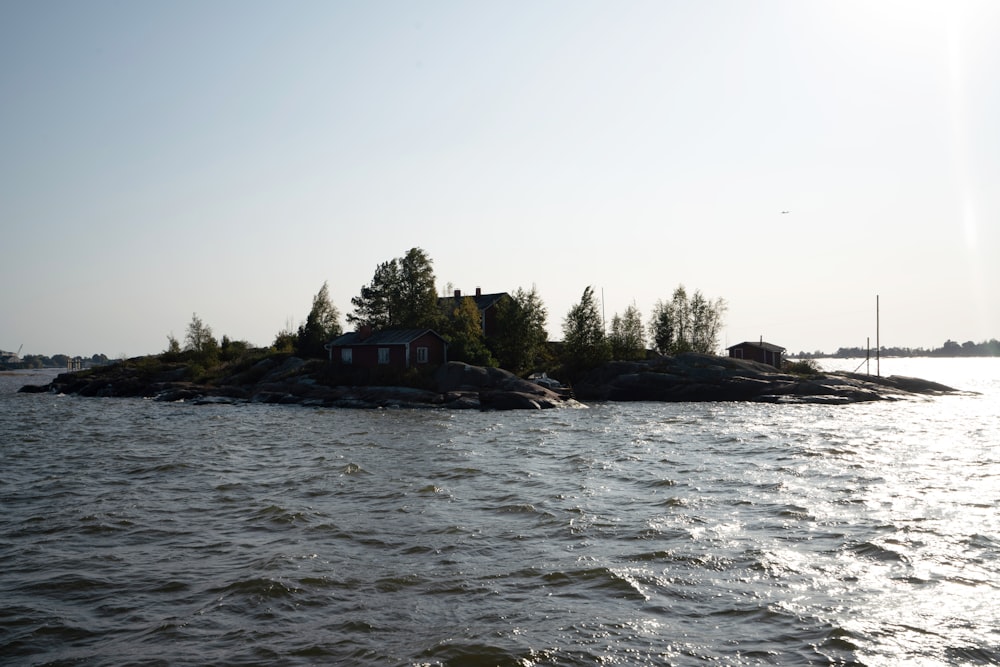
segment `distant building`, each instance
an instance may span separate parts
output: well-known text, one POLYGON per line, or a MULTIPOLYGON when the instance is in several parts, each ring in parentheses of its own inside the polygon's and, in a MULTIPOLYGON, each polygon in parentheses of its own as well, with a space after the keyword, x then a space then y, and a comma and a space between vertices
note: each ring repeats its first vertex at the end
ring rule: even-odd
MULTIPOLYGON (((495 333, 496 325, 496 312, 498 304, 504 299, 510 299, 509 294, 505 292, 485 294, 477 287, 474 295, 468 295, 475 303, 480 315, 480 322, 484 338, 488 338, 495 333)), ((450 318, 453 310, 463 297, 461 290, 456 289, 451 297, 439 297, 439 305, 450 318)))
POLYGON ((362 327, 359 331, 347 333, 331 341, 324 346, 328 351, 331 364, 341 366, 354 366, 368 368, 385 367, 403 370, 415 367, 438 365, 444 364, 447 360, 447 344, 441 336, 431 329, 388 329, 375 332, 369 327, 362 327))
POLYGON ((785 348, 762 341, 758 342, 743 342, 728 348, 730 357, 751 360, 770 365, 780 369, 782 364, 782 358, 785 348))

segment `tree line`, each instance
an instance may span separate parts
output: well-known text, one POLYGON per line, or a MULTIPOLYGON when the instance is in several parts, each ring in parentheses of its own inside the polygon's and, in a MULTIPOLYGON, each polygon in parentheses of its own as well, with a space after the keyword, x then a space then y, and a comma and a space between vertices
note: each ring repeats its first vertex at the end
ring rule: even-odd
POLYGON ((72 363, 85 367, 105 365, 113 361, 103 354, 95 354, 89 357, 76 356, 72 357, 64 354, 46 355, 27 354, 18 358, 17 362, 12 360, 0 362, 0 367, 13 369, 68 368, 72 363))
MULTIPOLYGON (((570 309, 562 322, 563 340, 557 344, 547 340, 547 310, 534 285, 529 289, 521 287, 503 296, 496 305, 495 328, 485 336, 479 309, 473 297, 438 296, 432 260, 424 250, 416 246, 401 256, 378 264, 372 277, 351 300, 352 311, 346 315, 346 321, 358 329, 369 327, 373 330, 396 328, 433 329, 448 342, 449 359, 477 365, 498 366, 521 375, 540 370, 558 373, 570 380, 605 361, 645 359, 650 352, 671 355, 687 351, 715 353, 726 307, 722 299, 709 300, 698 291, 689 294, 683 286, 677 287, 669 300, 657 302, 647 324, 634 304, 612 318, 607 328, 591 285, 585 288, 579 302, 570 309)), ((313 298, 312 306, 304 322, 296 330, 289 325, 277 334, 270 349, 309 358, 326 358, 325 344, 343 334, 340 311, 330 300, 327 282, 313 298)), ((195 313, 182 342, 169 335, 166 355, 188 355, 207 365, 239 354, 249 346, 243 341, 216 340, 210 328, 195 313)))
MULTIPOLYGON (((881 346, 878 351, 879 355, 890 357, 963 357, 1000 356, 1000 341, 992 339, 978 343, 967 341, 961 344, 949 339, 944 342, 942 346, 936 348, 910 347, 897 347, 881 346)), ((807 352, 800 352, 794 356, 801 358, 865 358, 870 352, 863 347, 840 347, 836 352, 829 354, 821 351, 807 352)), ((870 353, 874 356, 876 350, 872 349, 870 353)))

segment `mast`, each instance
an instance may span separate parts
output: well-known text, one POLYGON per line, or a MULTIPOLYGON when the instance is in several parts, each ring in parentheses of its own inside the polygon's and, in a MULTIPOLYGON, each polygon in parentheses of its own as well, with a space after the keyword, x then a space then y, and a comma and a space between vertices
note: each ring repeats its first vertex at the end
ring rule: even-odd
POLYGON ((877 293, 876 298, 876 373, 879 378, 880 376, 880 319, 879 296, 877 293))

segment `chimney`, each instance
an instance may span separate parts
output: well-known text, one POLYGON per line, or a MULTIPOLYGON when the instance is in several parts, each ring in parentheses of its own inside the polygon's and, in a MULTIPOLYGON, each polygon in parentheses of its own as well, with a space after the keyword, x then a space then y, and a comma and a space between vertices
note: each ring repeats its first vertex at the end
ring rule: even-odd
POLYGON ((476 287, 475 293, 476 295, 476 297, 478 297, 482 296, 481 288, 480 287, 476 287))
POLYGON ((454 297, 456 300, 461 298, 461 290, 459 289, 455 289, 454 292, 454 297))
POLYGON ((367 324, 363 324, 358 331, 359 341, 362 341, 368 338, 373 334, 373 330, 371 326, 367 324))

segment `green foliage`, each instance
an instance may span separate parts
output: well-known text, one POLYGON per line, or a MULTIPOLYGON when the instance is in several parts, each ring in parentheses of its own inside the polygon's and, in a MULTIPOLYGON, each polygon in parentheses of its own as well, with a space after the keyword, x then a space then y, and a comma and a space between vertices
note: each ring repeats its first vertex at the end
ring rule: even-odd
POLYGON ((819 375, 822 371, 818 364, 813 359, 802 359, 804 360, 793 361, 785 360, 782 365, 782 370, 787 373, 809 377, 819 375))
POLYGON ((419 248, 413 248, 399 261, 400 269, 400 289, 398 310, 400 323, 396 326, 407 328, 434 328, 440 325, 440 314, 432 262, 426 252, 419 248))
POLYGON ((539 368, 545 358, 547 337, 546 324, 547 313, 534 285, 529 292, 520 287, 509 299, 503 299, 496 305, 496 330, 488 342, 501 367, 517 374, 523 375, 539 368))
POLYGON ((563 322, 564 341, 561 350, 564 376, 572 378, 611 359, 611 350, 604 332, 601 315, 597 305, 592 287, 588 286, 584 291, 580 302, 572 307, 563 322))
POLYGON ((362 326, 369 326, 376 330, 394 326, 394 319, 398 287, 400 282, 398 260, 394 259, 378 266, 370 284, 362 287, 359 296, 352 298, 352 304, 355 308, 354 313, 348 314, 347 318, 350 323, 362 326))
POLYGON ((688 351, 710 354, 715 353, 718 345, 718 338, 722 324, 722 317, 726 309, 726 304, 721 298, 713 301, 705 298, 697 289, 689 299, 683 284, 675 290, 670 302, 657 301, 654 307, 649 327, 655 349, 662 354, 673 355, 688 351))
POLYGON ((231 341, 229 337, 224 335, 220 347, 220 357, 223 362, 231 362, 238 361, 244 358, 248 353, 252 351, 252 347, 247 341, 231 341))
POLYGON ((445 336, 448 341, 448 360, 460 361, 474 365, 485 366, 495 366, 496 362, 486 345, 483 336, 480 312, 474 300, 467 296, 456 301, 452 299, 453 307, 446 325, 445 336))
POLYGON ((353 312, 347 316, 348 322, 361 326, 367 325, 374 329, 399 328, 438 328, 441 324, 441 315, 438 305, 432 262, 426 253, 421 248, 411 248, 404 257, 391 260, 379 265, 370 284, 362 287, 359 296, 352 298, 353 312))
POLYGON ((304 357, 323 357, 327 355, 324 345, 342 333, 340 322, 340 314, 329 298, 328 286, 325 281, 320 290, 314 297, 312 307, 307 317, 306 322, 299 327, 296 339, 295 347, 298 354, 304 357))
POLYGON ((608 337, 613 359, 621 360, 635 360, 644 359, 646 355, 645 340, 645 333, 641 318, 641 314, 635 305, 630 305, 622 316, 615 314, 611 323, 611 332, 608 337))
POLYGON ((219 353, 219 344, 213 335, 210 327, 204 324, 195 312, 187 328, 185 339, 186 346, 185 350, 194 353, 194 357, 199 363, 210 366, 218 361, 219 353))
POLYGON ((168 341, 168 347, 164 354, 175 356, 179 355, 181 351, 180 342, 171 334, 167 335, 168 341))
POLYGON ((297 333, 289 329, 283 329, 277 333, 271 348, 273 352, 281 354, 290 354, 295 352, 295 348, 298 342, 298 337, 297 333))

